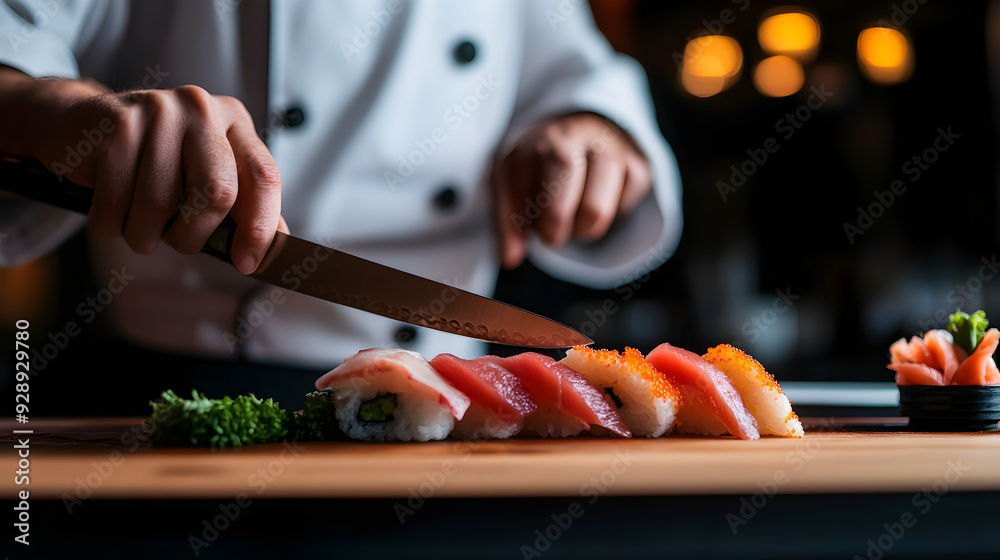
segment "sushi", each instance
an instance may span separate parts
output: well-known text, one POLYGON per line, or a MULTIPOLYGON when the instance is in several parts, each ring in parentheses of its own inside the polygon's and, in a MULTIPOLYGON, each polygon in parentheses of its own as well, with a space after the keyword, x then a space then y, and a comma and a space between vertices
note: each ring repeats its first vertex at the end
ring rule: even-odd
POLYGON ((804 430, 788 399, 775 380, 758 361, 740 350, 728 344, 722 344, 709 349, 703 358, 724 373, 730 379, 746 405, 757 421, 760 434, 793 437, 803 437, 804 430))
POLYGON ((341 430, 352 439, 371 441, 419 441, 440 440, 449 436, 457 420, 461 420, 470 405, 470 399, 443 379, 423 356, 415 352, 398 349, 366 349, 348 358, 340 365, 318 379, 315 384, 318 390, 333 388, 332 399, 338 424, 341 430))
POLYGON ((681 387, 684 403, 677 416, 678 432, 721 436, 727 432, 743 439, 750 440, 759 439, 757 422, 730 379, 720 370, 700 356, 687 350, 663 342, 647 355, 646 359, 652 366, 678 383, 681 387))
POLYGON ((504 358, 489 356, 483 358, 500 365, 517 376, 538 406, 538 410, 526 417, 523 431, 536 433, 544 437, 565 437, 577 435, 594 425, 600 426, 621 437, 631 437, 631 432, 622 421, 614 407, 605 400, 599 391, 580 374, 550 357, 532 351, 504 358))
POLYGON ((468 439, 479 440, 487 438, 507 438, 517 434, 521 430, 526 416, 536 411, 538 407, 525 390, 519 378, 498 364, 483 358, 468 360, 445 353, 430 360, 430 365, 454 387, 469 397, 471 404, 463 417, 455 424, 454 435, 468 439))
POLYGON ((681 402, 681 391, 672 381, 649 364, 638 350, 628 348, 621 354, 614 350, 596 350, 578 345, 570 350, 561 362, 582 375, 590 383, 605 394, 605 398, 614 406, 623 422, 635 436, 658 437, 669 431, 673 427, 681 402))

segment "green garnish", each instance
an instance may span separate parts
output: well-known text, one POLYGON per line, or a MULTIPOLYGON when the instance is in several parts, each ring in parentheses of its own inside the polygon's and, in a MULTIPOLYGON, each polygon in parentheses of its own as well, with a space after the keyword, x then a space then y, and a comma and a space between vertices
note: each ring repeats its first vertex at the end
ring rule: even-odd
POLYGON ((159 401, 150 401, 152 412, 145 424, 151 428, 150 436, 154 445, 173 446, 216 447, 236 447, 250 444, 280 441, 286 436, 289 416, 273 399, 262 400, 250 394, 231 399, 227 396, 220 399, 209 399, 203 394, 193 390, 191 399, 184 399, 169 390, 162 392, 159 401))
POLYGON ((307 394, 303 400, 301 414, 293 414, 294 428, 290 430, 292 437, 299 441, 318 441, 340 439, 341 434, 335 414, 335 408, 331 399, 333 392, 331 388, 321 391, 314 391, 307 394))
POLYGON ((392 415, 397 405, 396 395, 393 393, 387 393, 365 402, 361 403, 357 416, 359 420, 370 422, 382 422, 393 419, 392 415))
POLYGON ((989 326, 989 322, 986 318, 984 311, 980 310, 970 315, 957 309, 954 314, 950 315, 948 324, 946 330, 952 334, 955 343, 965 350, 968 354, 972 354, 978 346, 989 326))

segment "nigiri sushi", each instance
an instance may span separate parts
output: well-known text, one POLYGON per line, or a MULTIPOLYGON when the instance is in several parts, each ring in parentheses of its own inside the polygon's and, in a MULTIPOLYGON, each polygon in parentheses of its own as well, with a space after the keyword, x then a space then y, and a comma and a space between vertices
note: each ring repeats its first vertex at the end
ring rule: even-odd
POLYGON ((721 435, 727 432, 746 440, 759 439, 758 424, 730 379, 720 370, 693 352, 664 343, 658 346, 646 356, 646 360, 656 369, 680 384, 684 403, 677 415, 677 431, 683 433, 699 433, 709 435, 721 435))
POLYGON ((635 436, 657 437, 669 431, 673 426, 681 401, 681 391, 672 381, 649 364, 638 350, 628 348, 621 354, 614 350, 595 350, 587 347, 578 346, 569 350, 561 362, 582 375, 590 383, 605 394, 605 398, 615 406, 621 419, 635 436))
POLYGON ((789 400, 775 380, 757 360, 731 345, 723 344, 709 349, 703 358, 723 372, 733 383, 747 407, 757 421, 760 434, 793 437, 802 437, 804 433, 803 426, 793 410, 789 400))
POLYGON ((462 419, 457 422, 454 429, 456 435, 470 439, 497 438, 508 438, 518 433, 522 427, 525 416, 535 412, 538 407, 525 390, 519 378, 495 362, 479 358, 472 360, 459 358, 451 354, 443 353, 430 360, 430 365, 451 385, 470 398, 471 404, 462 419))
POLYGON ((318 390, 332 387, 336 418, 341 430, 351 438, 369 441, 424 441, 444 439, 450 434, 457 419, 461 419, 470 405, 469 398, 453 387, 418 353, 399 349, 366 349, 348 358, 339 366, 318 379, 315 384, 318 390))
POLYGON ((622 437, 631 437, 631 433, 612 406, 603 397, 582 375, 548 356, 533 352, 526 352, 508 357, 487 356, 483 358, 499 364, 516 375, 539 407, 537 411, 526 417, 523 431, 532 431, 544 437, 569 437, 590 429, 590 425, 601 426, 622 437))

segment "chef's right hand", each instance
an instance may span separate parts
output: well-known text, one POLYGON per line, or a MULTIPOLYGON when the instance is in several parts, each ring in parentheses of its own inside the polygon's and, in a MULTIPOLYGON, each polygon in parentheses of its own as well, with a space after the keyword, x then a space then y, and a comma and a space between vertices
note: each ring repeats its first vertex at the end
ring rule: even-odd
POLYGON ((0 108, 2 129, 15 132, 0 140, 0 153, 39 160, 49 169, 78 184, 95 190, 88 223, 96 235, 121 236, 134 251, 144 254, 151 253, 161 240, 181 253, 198 253, 228 212, 238 225, 232 247, 233 266, 246 275, 256 269, 272 240, 280 219, 280 173, 271 155, 254 130, 252 119, 241 102, 231 97, 215 96, 196 86, 184 86, 170 90, 143 90, 113 93, 98 84, 73 80, 35 79, 10 68, 0 67, 0 108))

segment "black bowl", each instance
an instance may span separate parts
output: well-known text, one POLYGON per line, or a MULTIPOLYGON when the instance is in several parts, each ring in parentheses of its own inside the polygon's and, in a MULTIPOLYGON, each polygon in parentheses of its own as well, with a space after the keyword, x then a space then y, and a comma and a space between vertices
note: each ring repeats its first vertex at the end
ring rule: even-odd
POLYGON ((1000 431, 1000 385, 959 385, 943 386, 921 385, 899 385, 900 399, 900 415, 909 417, 909 428, 915 431, 956 432, 961 431, 1000 431))

